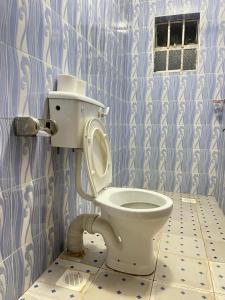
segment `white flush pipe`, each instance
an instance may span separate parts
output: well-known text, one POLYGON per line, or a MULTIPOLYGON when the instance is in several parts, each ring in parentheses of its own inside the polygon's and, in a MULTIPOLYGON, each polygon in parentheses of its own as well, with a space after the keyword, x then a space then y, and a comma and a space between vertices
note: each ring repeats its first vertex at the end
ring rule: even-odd
POLYGON ((75 176, 76 184, 76 188, 79 195, 83 198, 90 201, 94 201, 95 197, 86 193, 82 188, 81 179, 82 161, 82 149, 76 149, 76 172, 75 176))
POLYGON ((100 233, 103 237, 107 247, 110 246, 115 248, 122 247, 122 243, 116 235, 113 229, 109 223, 98 215, 96 214, 81 214, 70 224, 68 232, 67 243, 67 250, 70 255, 77 256, 82 256, 84 253, 83 237, 83 233, 85 230, 91 234, 100 233))
MULTIPOLYGON (((122 247, 122 244, 120 240, 116 235, 110 223, 96 214, 82 214, 77 217, 70 225, 68 230, 67 243, 67 250, 70 255, 77 256, 81 256, 84 254, 83 237, 83 232, 86 231, 90 233, 90 234, 99 233, 102 235, 104 240, 107 247, 109 246, 115 248, 122 247)), ((94 201, 95 197, 86 193, 82 187, 81 181, 82 159, 82 149, 76 149, 76 187, 77 191, 81 197, 85 199, 90 201, 94 201)))

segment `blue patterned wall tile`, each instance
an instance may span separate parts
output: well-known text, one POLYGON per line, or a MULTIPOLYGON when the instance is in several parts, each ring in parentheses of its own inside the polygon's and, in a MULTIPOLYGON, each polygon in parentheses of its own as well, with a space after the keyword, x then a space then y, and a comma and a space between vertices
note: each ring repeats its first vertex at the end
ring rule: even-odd
POLYGON ((29 244, 24 246, 15 252, 14 253, 12 257, 13 275, 13 284, 15 292, 16 299, 17 299, 30 287, 32 283, 32 279, 34 263, 34 247, 33 242, 29 244))
POLYGON ((52 155, 53 169, 54 173, 56 172, 64 169, 65 155, 65 151, 67 151, 63 148, 58 149, 54 147, 54 148, 51 149, 52 155))
POLYGON ((48 196, 47 183, 47 179, 44 177, 33 181, 33 207, 34 205, 33 212, 34 210, 33 215, 36 223, 38 223, 38 224, 35 229, 36 229, 35 232, 34 237, 42 232, 52 224, 48 224, 48 206, 49 204, 51 210, 52 204, 47 202, 52 201, 52 199, 48 199, 47 194, 48 196))
POLYGON ((36 213, 35 208, 36 203, 34 203, 33 192, 33 184, 32 183, 20 188, 21 187, 16 188, 10 192, 10 194, 12 205, 11 213, 12 223, 12 248, 14 251, 24 245, 31 242, 34 235, 38 232, 39 222, 38 214, 36 213))
POLYGON ((7 48, 7 57, 8 65, 7 63, 8 71, 7 69, 8 95, 8 115, 11 116, 15 116, 19 113, 24 113, 24 108, 22 112, 21 110, 20 112, 20 98, 22 101, 22 97, 20 97, 20 93, 22 94, 25 99, 26 99, 26 97, 22 91, 26 91, 25 85, 25 78, 21 78, 21 82, 20 79, 20 60, 18 56, 17 52, 14 48, 8 47, 7 48))
MULTIPOLYGON (((208 149, 210 148, 211 140, 211 127, 203 127, 203 128, 199 126, 195 127, 191 125, 184 127, 184 133, 182 137, 182 147, 192 149, 190 148, 199 149, 208 149)), ((182 127, 179 128, 182 129, 182 127)))
POLYGON ((174 171, 176 167, 176 149, 170 148, 168 149, 166 149, 166 153, 165 170, 168 171, 174 171))
POLYGON ((81 54, 79 52, 78 54, 77 41, 77 32, 72 28, 74 27, 69 27, 69 33, 68 31, 69 36, 68 55, 68 70, 70 74, 74 74, 75 75, 77 71, 77 56, 81 54))
POLYGON ((11 209, 11 200, 8 192, 0 192, 0 198, 1 216, 1 220, 0 241, 0 260, 1 262, 6 258, 12 253, 12 239, 11 234, 12 222, 11 213, 10 215, 11 209))
POLYGON ((53 261, 55 256, 54 252, 55 244, 54 229, 53 225, 52 227, 50 227, 45 231, 46 235, 47 251, 47 261, 48 267, 53 261))
POLYGON ((10 121, 6 119, 0 119, 0 141, 1 139, 0 148, 0 162, 1 166, 0 171, 0 189, 1 191, 9 189, 11 186, 11 181, 12 181, 10 169, 11 169, 10 162, 10 148, 11 150, 10 141, 10 130, 9 132, 10 125, 10 121))
POLYGON ((184 149, 178 152, 178 156, 179 156, 183 157, 181 159, 181 172, 186 173, 191 173, 192 168, 193 154, 193 150, 191 149, 184 149))
POLYGON ((11 186, 18 186, 31 181, 33 179, 37 178, 38 174, 39 166, 38 150, 37 139, 30 137, 17 137, 14 133, 13 124, 10 124, 11 129, 10 136, 10 148, 9 155, 10 162, 11 186))
POLYGON ((196 124, 195 121, 196 107, 196 103, 193 101, 186 101, 184 106, 183 119, 183 121, 182 119, 184 125, 187 125, 196 124))
MULTIPOLYGON (((14 108, 14 113, 21 114, 30 114, 36 116, 37 114, 37 106, 36 97, 34 100, 34 95, 35 91, 34 92, 35 84, 33 87, 33 83, 35 83, 35 78, 36 74, 35 70, 35 66, 33 63, 33 69, 32 66, 31 61, 29 56, 25 54, 19 53, 18 54, 18 60, 16 65, 15 63, 12 67, 16 68, 14 72, 18 75, 18 84, 20 88, 20 96, 18 104, 17 105, 19 106, 14 108), (19 74, 17 70, 16 69, 17 67, 19 71, 19 74), (33 99, 34 101, 33 103, 31 102, 33 99), (34 73, 31 72, 34 71, 34 73)), ((12 100, 12 105, 16 105, 16 103, 14 104, 12 100)))
POLYGON ((146 130, 150 130, 150 134, 149 135, 150 139, 149 140, 149 145, 147 142, 146 146, 149 147, 159 147, 160 143, 161 131, 161 126, 159 125, 152 125, 146 130))
POLYGON ((35 168, 32 168, 35 170, 35 174, 33 171, 33 179, 43 177, 53 176, 53 168, 54 164, 52 156, 53 152, 50 139, 45 137, 38 137, 36 140, 36 148, 35 157, 37 160, 34 164, 35 168))
POLYGON ((218 18, 222 5, 223 5, 222 0, 214 0, 212 1, 207 1, 206 10, 205 17, 206 15, 207 20, 211 20, 214 21, 218 20, 218 18))
POLYGON ((60 224, 57 222, 55 222, 54 225, 54 252, 53 250, 54 258, 52 259, 56 259, 62 251, 64 247, 63 244, 60 233, 61 233, 60 230, 60 224))
POLYGON ((33 116, 37 116, 45 109, 43 109, 46 97, 46 88, 45 86, 46 82, 45 65, 41 62, 33 58, 16 51, 14 49, 8 48, 9 67, 8 86, 9 94, 9 116, 15 116, 19 114, 29 114, 33 116))
POLYGON ((165 137, 165 140, 166 148, 173 148, 175 144, 176 146, 177 134, 177 126, 175 125, 169 125, 168 128, 167 133, 165 137))
MULTIPOLYGON (((89 5, 88 0, 83 0, 81 1, 80 2, 80 30, 81 34, 86 40, 88 39, 89 23, 89 9, 90 9, 89 5)), ((89 4, 92 5, 92 3, 89 4)))
POLYGON ((225 94, 224 90, 225 92, 225 77, 224 73, 222 74, 217 74, 215 80, 216 82, 214 90, 213 99, 224 99, 225 94))
POLYGON ((70 25, 75 28, 77 28, 78 18, 78 14, 80 14, 79 5, 79 1, 77 0, 68 0, 67 3, 67 20, 70 25))
POLYGON ((27 37, 28 39, 27 30, 29 18, 30 7, 29 2, 28 0, 24 1, 20 0, 18 1, 17 2, 17 11, 18 19, 16 37, 16 47, 26 53, 28 53, 28 42, 27 37))
POLYGON ((44 12, 43 1, 33 0, 29 2, 29 14, 27 26, 26 30, 27 40, 28 53, 34 57, 36 57, 40 59, 43 59, 44 37, 44 12))
POLYGON ((160 160, 160 152, 159 148, 148 148, 150 149, 146 149, 146 154, 148 158, 147 164, 146 166, 147 171, 148 169, 152 171, 153 170, 159 170, 160 160))
POLYGON ((153 1, 155 2, 155 7, 156 13, 155 11, 156 16, 162 16, 167 14, 166 11, 166 1, 164 0, 155 1, 157 0, 153 1))
POLYGON ((220 29, 220 27, 218 23, 216 22, 206 21, 208 22, 203 23, 200 28, 201 32, 200 43, 201 47, 213 47, 217 46, 222 47, 224 46, 223 35, 220 29))
POLYGON ((162 100, 163 91, 163 87, 164 83, 163 78, 162 76, 154 76, 152 79, 152 92, 151 96, 152 100, 162 100))
POLYGON ((221 72, 221 68, 217 67, 217 64, 221 64, 221 60, 219 56, 218 57, 219 48, 215 47, 209 47, 211 48, 206 48, 200 49, 199 58, 199 64, 198 71, 201 73, 216 73, 221 72))
POLYGON ((51 8, 60 15, 63 13, 62 8, 63 1, 64 2, 66 1, 62 0, 49 0, 50 2, 51 8))
POLYGON ((6 117, 8 113, 8 98, 7 100, 8 94, 8 88, 7 75, 9 71, 8 69, 7 60, 7 48, 4 44, 0 43, 0 67, 1 71, 0 76, 0 82, 1 100, 0 117, 6 117))
POLYGON ((149 173, 146 173, 145 178, 149 181, 146 184, 146 188, 148 188, 152 190, 157 190, 159 185, 159 172, 157 171, 149 171, 149 173))
POLYGON ((2 41, 7 44, 14 46, 16 45, 17 32, 18 20, 18 5, 16 1, 11 0, 9 1, 3 1, 0 5, 0 19, 1 17, 0 26, 0 41, 2 41))
POLYGON ((62 56, 62 72, 68 74, 68 66, 70 62, 69 63, 68 56, 69 48, 70 44, 69 40, 70 38, 69 33, 70 27, 66 22, 62 22, 63 39, 62 56))
POLYGON ((209 175, 207 174, 199 174, 198 179, 199 182, 197 192, 199 194, 207 195, 209 190, 209 175))
POLYGON ((43 272, 47 267, 48 252, 47 249, 47 237, 45 233, 42 233, 34 238, 33 240, 34 258, 34 265, 32 275, 32 281, 34 282, 43 272))
POLYGON ((15 289, 13 283, 13 275, 12 277, 13 271, 13 267, 12 256, 10 256, 0 264, 0 268, 1 288, 1 295, 2 299, 9 300, 15 299, 16 300, 16 296, 15 289))
POLYGON ((75 179, 75 172, 74 168, 71 168, 69 172, 70 172, 70 183, 68 189, 68 196, 69 200, 68 202, 69 218, 71 222, 75 217, 77 214, 76 210, 76 206, 74 204, 76 192, 75 179))
POLYGON ((181 176, 181 182, 179 190, 182 193, 190 193, 191 190, 192 192, 192 174, 188 173, 182 173, 181 176))
POLYGON ((51 64, 56 67, 61 69, 62 67, 63 44, 63 32, 62 21, 60 17, 53 11, 52 10, 51 17, 52 33, 51 35, 50 48, 51 64))
POLYGON ((39 246, 40 260, 40 272, 43 273, 49 265, 48 264, 48 241, 47 232, 45 231, 41 233, 39 237, 39 241, 40 247, 39 246))
POLYGON ((176 182, 176 174, 173 172, 166 172, 165 178, 164 189, 167 191, 171 192, 175 190, 176 182))
POLYGON ((43 61, 49 64, 51 64, 51 43, 53 38, 52 35, 53 34, 52 27, 52 12, 50 8, 47 6, 45 4, 43 8, 44 12, 44 17, 43 24, 44 28, 43 37, 43 51, 42 49, 43 57, 43 61))

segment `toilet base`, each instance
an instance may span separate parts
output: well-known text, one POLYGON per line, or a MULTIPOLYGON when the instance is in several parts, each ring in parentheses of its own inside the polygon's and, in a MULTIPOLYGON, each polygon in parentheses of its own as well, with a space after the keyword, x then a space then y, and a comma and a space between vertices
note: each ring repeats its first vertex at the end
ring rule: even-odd
POLYGON ((133 275, 137 275, 142 276, 151 275, 155 270, 156 264, 156 260, 154 256, 152 262, 150 265, 142 265, 135 266, 130 262, 117 261, 117 260, 109 258, 106 259, 106 263, 107 267, 116 271, 117 271, 133 275))
POLYGON ((121 247, 116 248, 111 245, 106 245, 107 247, 106 265, 112 269, 118 271, 135 275, 148 275, 154 272, 156 264, 156 260, 154 250, 154 243, 153 239, 155 235, 163 225, 162 219, 158 220, 147 220, 141 222, 140 220, 126 220, 126 222, 122 219, 112 216, 108 215, 107 218, 109 222, 114 230, 116 235, 120 238, 121 242, 121 247))

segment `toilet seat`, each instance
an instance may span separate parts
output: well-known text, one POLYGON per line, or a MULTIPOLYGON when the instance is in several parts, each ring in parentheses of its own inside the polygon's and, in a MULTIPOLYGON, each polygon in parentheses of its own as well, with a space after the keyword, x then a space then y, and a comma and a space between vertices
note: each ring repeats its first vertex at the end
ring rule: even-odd
POLYGON ((87 173, 89 180, 90 185, 92 192, 95 197, 105 188, 109 186, 112 182, 112 161, 110 147, 108 137, 103 123, 97 118, 94 118, 89 120, 86 124, 84 129, 83 144, 87 173))

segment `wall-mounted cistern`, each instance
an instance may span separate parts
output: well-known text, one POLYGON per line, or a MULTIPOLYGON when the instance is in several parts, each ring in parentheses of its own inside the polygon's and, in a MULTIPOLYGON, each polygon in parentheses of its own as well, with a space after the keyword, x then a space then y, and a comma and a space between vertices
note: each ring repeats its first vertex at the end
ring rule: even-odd
POLYGON ((15 134, 18 136, 51 136, 55 135, 58 131, 58 127, 55 121, 54 121, 50 119, 39 119, 29 116, 22 116, 20 117, 16 117, 14 120, 14 126, 15 134))

